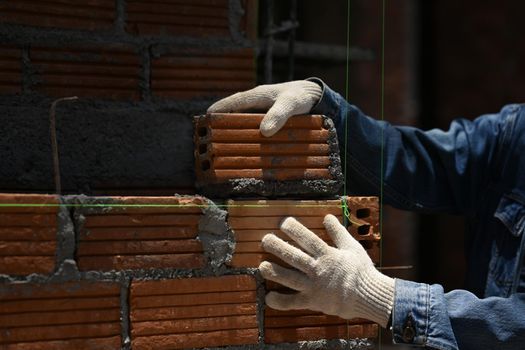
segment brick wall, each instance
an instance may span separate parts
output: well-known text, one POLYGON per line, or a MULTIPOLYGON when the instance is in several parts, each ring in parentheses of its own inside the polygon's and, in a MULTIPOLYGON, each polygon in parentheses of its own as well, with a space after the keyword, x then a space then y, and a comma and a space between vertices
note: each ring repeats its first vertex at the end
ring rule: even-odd
POLYGON ((193 192, 193 155, 190 145, 191 116, 201 114, 217 98, 254 87, 256 83, 255 41, 257 0, 165 0, 161 1, 91 0, 69 1, 7 0, 0 2, 0 112, 4 117, 4 127, 0 129, 0 158, 12 167, 0 167, 0 190, 7 192, 52 191, 48 116, 50 104, 58 97, 79 96, 79 101, 62 103, 57 110, 57 125, 63 177, 63 189, 72 193, 160 193, 164 194, 193 192), (177 159, 178 166, 166 164, 164 159, 177 159), (157 164, 164 162, 165 166, 150 166, 148 159, 157 164))
MULTIPOLYGON (((274 343, 280 348, 296 349, 298 342, 321 349, 361 349, 371 345, 368 341, 355 342, 355 338, 377 338, 378 326, 362 319, 346 320, 306 310, 283 312, 265 307, 264 298, 267 291, 284 288, 261 278, 256 268, 263 259, 273 259, 260 249, 260 238, 270 230, 278 232, 278 223, 288 215, 294 215, 331 244, 321 224, 324 213, 334 213, 342 220, 343 199, 323 200, 231 200, 221 207, 201 196, 141 197, 103 197, 0 194, 1 250, 2 260, 13 259, 10 264, 3 264, 0 273, 0 349, 116 349, 121 348, 144 349, 180 349, 234 346, 262 349, 274 343)), ((350 211, 348 233, 359 239, 376 263, 378 258, 378 246, 373 244, 379 240, 377 197, 347 197, 346 202, 350 211)))

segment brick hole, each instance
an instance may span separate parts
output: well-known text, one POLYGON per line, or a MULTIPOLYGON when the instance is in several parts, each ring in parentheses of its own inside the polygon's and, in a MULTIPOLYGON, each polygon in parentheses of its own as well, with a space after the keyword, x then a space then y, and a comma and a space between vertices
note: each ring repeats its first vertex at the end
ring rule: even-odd
POLYGON ((202 171, 205 171, 210 169, 210 162, 209 160, 205 160, 201 162, 201 167, 202 171))
POLYGON ((358 227, 357 228, 357 233, 360 235, 368 235, 370 230, 370 225, 364 224, 366 225, 362 225, 358 227))
POLYGON ((207 151, 207 144, 200 144, 198 148, 199 152, 199 154, 205 154, 207 151))
POLYGON ((199 127, 197 131, 199 137, 203 137, 207 135, 207 128, 205 127, 199 127))
POLYGON ((371 212, 369 208, 361 208, 356 210, 356 217, 362 219, 360 218, 365 218, 369 217, 371 212))

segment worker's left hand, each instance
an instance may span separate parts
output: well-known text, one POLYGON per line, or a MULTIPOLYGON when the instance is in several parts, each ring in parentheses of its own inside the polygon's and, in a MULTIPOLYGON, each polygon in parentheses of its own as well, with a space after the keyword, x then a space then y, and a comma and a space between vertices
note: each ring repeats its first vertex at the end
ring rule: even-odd
POLYGON ((394 298, 395 280, 377 271, 364 249, 339 222, 335 216, 327 215, 324 220, 324 226, 337 247, 330 246, 292 217, 286 218, 281 225, 281 230, 298 243, 302 250, 291 245, 272 234, 267 234, 262 241, 263 248, 298 270, 285 268, 277 264, 265 261, 260 264, 259 268, 263 277, 298 291, 294 294, 286 294, 271 292, 266 295, 266 304, 273 308, 281 310, 300 309, 308 309, 342 317, 346 319, 358 317, 367 319, 386 327, 392 309, 394 298))
POLYGON ((218 101, 208 108, 207 113, 230 112, 239 112, 254 109, 259 109, 267 111, 265 116, 261 122, 260 129, 261 134, 265 136, 271 136, 278 132, 290 117, 294 115, 309 113, 312 108, 319 100, 322 94, 322 87, 313 81, 299 80, 284 83, 267 85, 261 85, 247 91, 237 93, 218 101))

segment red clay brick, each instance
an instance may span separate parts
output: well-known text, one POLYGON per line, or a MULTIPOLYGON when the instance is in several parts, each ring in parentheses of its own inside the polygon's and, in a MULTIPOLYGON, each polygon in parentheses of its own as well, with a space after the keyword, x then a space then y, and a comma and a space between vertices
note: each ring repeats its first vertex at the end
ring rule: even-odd
POLYGON ((57 347, 74 344, 81 348, 98 344, 107 344, 116 342, 113 337, 120 339, 121 328, 120 323, 120 284, 111 282, 92 282, 82 281, 57 284, 14 283, 5 285, 0 289, 0 343, 4 346, 10 348, 27 348, 29 342, 39 342, 36 347, 53 346, 48 341, 58 341, 57 347), (108 338, 99 342, 84 338, 108 338), (61 343, 65 340, 74 340, 71 342, 61 343))
POLYGON ((135 309, 131 315, 131 321, 147 321, 171 319, 183 319, 193 317, 206 317, 244 315, 256 314, 256 307, 255 303, 240 304, 235 304, 203 305, 197 305, 177 307, 167 307, 165 306, 158 308, 135 309))
POLYGON ((144 350, 158 350, 179 349, 194 348, 215 347, 229 345, 235 345, 256 344, 258 339, 259 334, 258 329, 240 329, 236 330, 217 331, 202 333, 191 333, 140 337, 132 339, 132 345, 133 349, 144 350))
POLYGON ((211 157, 228 156, 232 157, 247 156, 269 156, 273 155, 277 156, 286 155, 324 156, 329 155, 329 146, 326 144, 261 144, 239 143, 222 143, 220 144, 214 143, 203 145, 203 147, 198 151, 200 155, 206 153, 211 157))
POLYGON ((188 0, 173 2, 157 1, 135 0, 129 0, 127 4, 127 23, 126 30, 130 33, 138 35, 162 35, 185 36, 220 36, 224 37, 230 35, 228 12, 228 1, 224 0, 218 0, 198 1, 188 0))
POLYGON ((265 330, 265 343, 278 343, 304 341, 309 341, 323 339, 337 339, 360 338, 373 338, 377 337, 378 331, 377 325, 373 324, 365 324, 361 325, 338 325, 334 326, 312 327, 295 328, 292 330, 289 328, 280 328, 272 329, 270 328, 265 330))
POLYGON ((33 312, 17 314, 0 315, 0 327, 17 327, 26 326, 49 325, 57 325, 83 323, 95 323, 102 322, 119 321, 120 317, 120 308, 113 308, 115 309, 91 310, 79 310, 63 312, 58 314, 55 312, 33 312))
POLYGON ((179 215, 175 214, 153 215, 142 215, 138 214, 132 215, 113 215, 110 214, 106 215, 90 215, 86 216, 85 225, 86 228, 99 227, 111 227, 134 226, 185 226, 197 224, 201 215, 195 214, 191 214, 179 215))
MULTIPOLYGON (((114 254, 149 254, 190 253, 203 251, 201 242, 194 239, 188 239, 186 240, 176 240, 140 241, 136 242, 132 241, 112 241, 90 242, 84 242, 77 252, 77 256, 103 255, 114 254)), ((0 241, 0 251, 1 253, 2 244, 0 241)))
POLYGON ((154 95, 165 98, 186 99, 205 96, 225 96, 241 90, 245 90, 255 86, 255 62, 253 49, 236 49, 232 50, 220 50, 215 52, 191 50, 186 52, 176 52, 164 54, 160 57, 152 59, 151 87, 154 95))
MULTIPOLYGON (((21 49, 11 46, 0 45, 0 94, 19 94, 22 90, 22 70, 21 49)), ((2 5, 0 3, 0 20, 2 17, 2 10, 1 9, 2 5)))
POLYGON ((73 29, 98 30, 104 30, 111 29, 116 16, 115 9, 115 3, 102 0, 84 0, 80 1, 66 0, 55 0, 51 1, 43 0, 18 0, 16 1, 8 1, 0 3, 0 18, 3 22, 10 23, 34 26, 73 29))
POLYGON ((18 312, 54 311, 62 310, 66 311, 77 310, 87 310, 107 308, 115 308, 120 307, 118 298, 112 297, 74 297, 76 298, 68 299, 61 298, 53 299, 18 300, 6 301, 0 301, 0 314, 8 313, 10 314, 18 312))
POLYGON ((41 241, 37 242, 25 241, 20 242, 12 241, 0 241, 0 256, 14 256, 25 255, 29 256, 38 255, 47 255, 54 256, 56 247, 56 241, 41 241))
POLYGON ((55 264, 55 256, 2 256, 0 259, 0 273, 12 275, 28 275, 32 273, 36 273, 47 274, 53 271, 55 264))
POLYGON ((56 214, 44 214, 22 213, 9 213, 7 214, 0 214, 0 225, 5 227, 22 226, 53 227, 56 227, 57 221, 56 214))
POLYGON ((57 213, 59 206, 58 196, 52 195, 19 194, 0 194, 0 205, 1 203, 0 212, 3 213, 57 213))
POLYGON ((39 227, 41 228, 33 227, 0 227, 0 240, 7 241, 48 241, 56 239, 56 227, 39 227))
POLYGON ((34 299, 47 299, 67 297, 102 297, 116 295, 120 295, 120 287, 117 283, 95 282, 89 282, 70 282, 58 284, 41 284, 19 283, 15 283, 7 285, 0 289, 0 301, 11 300, 34 299))
POLYGON ((177 227, 113 227, 107 228, 107 227, 83 229, 82 234, 82 240, 87 241, 130 240, 139 240, 170 239, 178 239, 193 238, 197 236, 198 229, 197 225, 189 225, 191 226, 177 227))
MULTIPOLYGON (((265 234, 272 232, 281 238, 295 245, 286 234, 279 230, 279 225, 285 217, 292 216, 315 233, 329 244, 334 245, 322 223, 325 215, 330 214, 335 215, 342 221, 343 204, 340 200, 311 201, 269 200, 251 201, 247 200, 231 200, 227 202, 229 217, 228 221, 233 230, 236 241, 236 248, 232 259, 229 265, 233 267, 257 267, 262 261, 267 260, 283 263, 262 250, 260 243, 265 234)), ((377 225, 378 209, 376 197, 349 197, 350 217, 352 223, 349 227, 349 234, 362 241, 363 245, 375 263, 379 262, 379 236, 374 230, 377 225), (360 231, 366 231, 366 235, 359 235, 360 231), (356 212, 364 218, 356 218, 356 212)))
POLYGON ((57 340, 53 341, 35 342, 8 344, 3 344, 3 349, 8 350, 46 350, 50 349, 57 350, 69 350, 73 349, 78 350, 96 350, 117 349, 121 348, 121 341, 120 336, 114 336, 112 337, 101 338, 81 339, 57 340))
POLYGON ((172 280, 142 281, 132 281, 130 289, 132 348, 137 349, 189 348, 248 344, 255 344, 258 340, 258 335, 256 311, 256 283, 253 276, 245 275, 234 275, 229 276, 194 278, 187 278, 172 280))
POLYGON ((202 210, 208 205, 202 197, 173 197, 120 197, 88 198, 84 208, 77 209, 84 215, 85 219, 78 222, 80 237, 77 253, 78 263, 80 270, 108 270, 154 268, 172 268, 191 269, 204 267, 206 262, 201 243, 196 239, 198 231, 198 223, 202 216, 202 210))
POLYGON ((252 178, 275 181, 314 179, 333 179, 332 173, 329 169, 334 166, 329 147, 330 131, 325 128, 324 119, 321 115, 301 116, 296 116, 289 119, 283 129, 271 137, 264 137, 258 129, 263 114, 243 114, 239 113, 231 114, 218 113, 199 117, 195 117, 195 150, 197 185, 202 186, 217 183, 227 183, 230 179, 247 178, 252 178))
POLYGON ((125 45, 100 45, 96 46, 73 46, 66 49, 46 47, 30 47, 31 60, 41 82, 34 87, 39 92, 58 97, 75 95, 79 96, 96 97, 111 99, 140 99, 139 86, 140 60, 138 55, 133 48, 125 45))
POLYGON ((204 255, 200 254, 167 254, 157 255, 153 254, 143 255, 122 255, 100 256, 85 256, 77 258, 80 271, 101 270, 107 271, 114 270, 136 269, 151 268, 177 268, 182 269, 203 268, 206 263, 204 255))
POLYGON ((44 195, 10 194, 0 194, 0 273, 14 275, 25 275, 33 273, 47 274, 52 272, 55 266, 58 200, 58 196, 44 195))
POLYGON ((120 334, 120 325, 117 321, 112 323, 83 324, 81 325, 65 325, 43 326, 34 327, 12 328, 4 328, 0 329, 0 343, 26 342, 30 341, 53 340, 60 339, 81 338, 100 337, 112 336, 120 334))
POLYGON ((167 295, 193 293, 226 292, 231 291, 244 291, 255 290, 256 287, 254 277, 246 275, 229 275, 218 277, 185 278, 169 280, 151 281, 134 281, 131 286, 131 296, 152 295, 167 295))
POLYGON ((198 318, 155 321, 135 322, 133 324, 132 335, 137 337, 142 336, 179 333, 198 332, 204 332, 208 330, 231 330, 251 328, 257 328, 257 321, 255 313, 249 316, 241 315, 216 317, 206 316, 198 318))

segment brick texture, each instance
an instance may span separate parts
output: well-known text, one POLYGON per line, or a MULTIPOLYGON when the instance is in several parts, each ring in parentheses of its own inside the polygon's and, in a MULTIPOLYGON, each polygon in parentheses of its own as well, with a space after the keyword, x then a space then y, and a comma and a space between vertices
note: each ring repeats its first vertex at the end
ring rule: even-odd
MULTIPOLYGON (((288 242, 295 244, 288 236, 279 230, 279 224, 286 216, 293 216, 328 243, 334 245, 322 223, 325 215, 332 214, 343 220, 343 202, 339 200, 260 200, 256 201, 238 200, 229 200, 227 204, 229 216, 228 222, 234 231, 236 246, 231 265, 235 267, 256 267, 264 260, 275 261, 287 265, 263 251, 259 242, 266 233, 272 232, 288 242)), ((284 311, 273 310, 267 307, 264 312, 265 343, 276 343, 306 341, 323 339, 366 338, 373 338, 378 336, 378 326, 362 319, 347 320, 308 310, 284 311)), ((379 258, 378 207, 377 197, 345 197, 350 215, 348 226, 349 233, 361 242, 374 262, 377 263, 379 258)), ((266 289, 290 292, 290 290, 270 281, 266 281, 266 289)))
POLYGON ((71 29, 98 30, 104 30, 111 29, 116 18, 115 5, 115 1, 99 0, 8 0, 0 2, 0 21, 7 23, 19 24, 32 26, 71 29))
POLYGON ((72 96, 97 97, 107 99, 130 99, 135 100, 140 98, 139 86, 140 60, 134 49, 127 45, 113 45, 85 46, 71 46, 67 48, 55 48, 34 46, 30 48, 30 54, 31 62, 35 70, 35 90, 48 95, 57 97, 72 96))
POLYGON ((196 36, 201 37, 205 36, 222 37, 230 35, 228 11, 229 4, 228 0, 189 0, 167 1, 127 0, 127 18, 126 29, 129 33, 141 35, 161 35, 184 36, 196 36))
POLYGON ((77 253, 77 258, 80 270, 100 270, 158 268, 202 268, 206 262, 203 252, 201 243, 197 240, 198 222, 202 215, 204 203, 202 197, 106 197, 106 204, 95 201, 91 204, 99 205, 99 210, 94 205, 91 209, 88 202, 86 209, 81 208, 77 209, 76 222, 80 231, 77 253))
POLYGON ((264 137, 258 130, 263 114, 211 114, 206 116, 195 118, 195 150, 197 183, 201 186, 211 183, 225 183, 232 179, 247 178, 276 181, 311 179, 334 179, 329 168, 333 166, 328 142, 330 135, 324 124, 323 116, 302 116, 292 117, 278 133, 271 137, 264 137))
MULTIPOLYGON (((230 265, 234 267, 256 267, 264 260, 275 259, 261 249, 260 242, 266 233, 273 232, 286 241, 291 241, 284 233, 279 230, 279 224, 286 217, 293 216, 328 243, 333 244, 324 228, 323 221, 325 215, 332 214, 338 217, 341 222, 343 215, 343 206, 340 200, 231 200, 227 201, 228 222, 234 233, 236 244, 235 251, 230 265)), ((378 203, 376 197, 347 197, 347 203, 350 213, 350 219, 348 225, 349 234, 361 242, 375 263, 379 263, 379 242, 380 236, 378 232, 378 203)))
POLYGON ((175 349, 213 347, 231 345, 256 344, 258 340, 258 330, 256 312, 256 284, 253 276, 243 275, 151 281, 136 281, 132 282, 130 294, 132 348, 137 349, 175 349))
POLYGON ((33 273, 50 274, 54 269, 56 244, 58 200, 56 196, 44 195, 0 194, 0 274, 21 275, 27 275, 33 273))
POLYGON ((21 71, 22 67, 21 54, 21 49, 13 46, 6 46, 0 45, 0 94, 17 94, 22 92, 22 80, 21 71))
POLYGON ((40 285, 42 284, 18 283, 3 285, 0 289, 0 348, 11 349, 117 349, 121 346, 120 336, 121 332, 120 319, 120 287, 117 283, 95 282, 68 282, 70 283, 40 285))
POLYGON ((151 86, 153 95, 164 98, 187 99, 202 96, 225 96, 243 90, 255 87, 255 61, 253 49, 233 49, 231 50, 204 51, 190 50, 179 52, 167 53, 152 59, 151 86))

